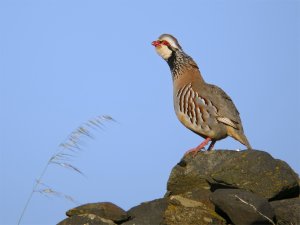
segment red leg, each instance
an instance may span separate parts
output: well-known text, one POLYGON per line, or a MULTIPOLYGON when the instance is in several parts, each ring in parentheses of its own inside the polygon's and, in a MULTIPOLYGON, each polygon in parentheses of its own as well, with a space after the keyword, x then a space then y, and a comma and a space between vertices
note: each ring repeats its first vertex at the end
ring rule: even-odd
MULTIPOLYGON (((193 153, 193 156, 199 151, 207 145, 209 141, 211 141, 211 138, 207 137, 201 144, 194 148, 187 151, 184 155, 191 154, 189 153, 193 153)), ((213 144, 214 142, 214 141, 212 142, 213 144)), ((210 146, 211 148, 211 145, 210 146)))

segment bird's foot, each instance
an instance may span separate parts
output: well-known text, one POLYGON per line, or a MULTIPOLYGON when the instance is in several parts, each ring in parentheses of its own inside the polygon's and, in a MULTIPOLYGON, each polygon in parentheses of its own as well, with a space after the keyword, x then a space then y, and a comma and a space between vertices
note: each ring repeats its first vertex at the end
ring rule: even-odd
POLYGON ((195 157, 198 152, 206 149, 204 147, 200 149, 198 147, 200 146, 193 148, 185 152, 184 156, 186 156, 190 154, 193 156, 191 157, 195 157))
MULTIPOLYGON (((187 151, 184 155, 185 156, 189 154, 193 154, 192 155, 194 158, 198 152, 202 150, 205 150, 205 146, 209 143, 210 140, 211 142, 211 138, 207 137, 200 145, 187 151)), ((214 145, 215 141, 216 140, 213 140, 208 149, 208 151, 212 149, 214 145)))

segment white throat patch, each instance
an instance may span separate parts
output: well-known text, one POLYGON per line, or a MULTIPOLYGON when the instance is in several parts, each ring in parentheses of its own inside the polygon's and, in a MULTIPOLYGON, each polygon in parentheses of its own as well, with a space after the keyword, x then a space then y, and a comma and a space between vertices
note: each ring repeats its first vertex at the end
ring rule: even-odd
POLYGON ((157 47, 156 46, 156 51, 163 59, 167 60, 172 55, 172 51, 166 46, 165 45, 161 45, 157 47))

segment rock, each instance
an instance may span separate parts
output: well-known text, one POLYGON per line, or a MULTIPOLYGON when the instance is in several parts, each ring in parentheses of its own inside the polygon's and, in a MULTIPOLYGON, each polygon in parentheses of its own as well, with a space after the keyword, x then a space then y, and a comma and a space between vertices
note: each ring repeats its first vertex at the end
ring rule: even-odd
POLYGON ((228 150, 218 150, 207 152, 200 152, 194 157, 188 155, 182 159, 180 163, 173 168, 168 182, 167 189, 171 194, 181 194, 187 192, 192 192, 200 189, 209 190, 213 190, 226 187, 229 188, 241 188, 255 193, 272 200, 298 196, 299 192, 298 175, 284 162, 273 158, 266 152, 255 150, 236 151, 228 150))
POLYGON ((274 214, 275 216, 273 209, 269 203, 266 199, 253 193, 244 190, 236 189, 218 189, 213 193, 211 197, 214 204, 223 212, 227 215, 232 223, 237 224, 249 225, 252 224, 276 224, 273 222, 274 214))
POLYGON ((167 192, 163 198, 143 203, 132 208, 127 212, 112 203, 106 202, 83 205, 70 210, 66 214, 71 217, 59 223, 59 225, 78 225, 89 224, 112 225, 116 224, 133 225, 182 225, 233 224, 237 225, 258 224, 272 224, 283 225, 300 224, 299 177, 285 162, 275 159, 266 152, 255 150, 236 151, 230 150, 218 150, 206 152, 200 152, 194 157, 187 155, 172 169, 167 185, 167 192))
POLYGON ((58 225, 88 225, 86 224, 93 225, 117 225, 111 220, 105 219, 100 217, 93 214, 84 214, 80 215, 73 215, 73 216, 66 219, 57 224, 58 225))
POLYGON ((163 219, 163 215, 165 210, 167 206, 167 199, 163 198, 159 199, 157 199, 152 201, 146 202, 143 203, 135 207, 131 208, 128 212, 130 216, 131 220, 128 221, 122 224, 126 225, 152 225, 156 224, 158 225, 162 223, 163 219))
POLYGON ((66 213, 67 216, 72 217, 76 215, 88 214, 92 214, 102 218, 111 220, 117 223, 119 223, 128 220, 129 217, 127 213, 122 209, 116 205, 110 202, 102 202, 98 203, 91 203, 79 206, 68 211, 66 213))
POLYGON ((225 161, 222 165, 218 166, 212 175, 213 180, 217 183, 222 183, 230 186, 248 190, 261 195, 268 199, 278 199, 298 196, 299 191, 298 176, 284 161, 274 159, 272 156, 265 152, 253 150, 239 152, 240 154, 225 161))
POLYGON ((205 205, 204 203, 185 198, 179 195, 175 195, 170 197, 167 208, 164 214, 164 220, 162 224, 171 225, 192 225, 199 224, 203 225, 212 224, 210 225, 226 224, 226 220, 221 217, 215 212, 205 205))
POLYGON ((293 198, 291 199, 287 199, 276 201, 274 201, 270 202, 271 206, 272 206, 275 212, 277 223, 279 225, 300 224, 300 199, 298 198, 293 198))
MULTIPOLYGON (((210 199, 211 193, 211 191, 210 190, 200 189, 197 189, 193 190, 179 195, 181 196, 188 199, 194 200, 200 202, 201 202, 211 209, 214 210, 214 206, 210 199)), ((166 193, 165 197, 169 197, 174 196, 169 192, 166 193)))
POLYGON ((212 151, 210 152, 204 152, 198 153, 194 158, 188 155, 181 160, 172 170, 167 184, 167 188, 168 192, 172 195, 176 195, 181 194, 188 192, 192 192, 199 189, 206 190, 210 190, 211 187, 208 179, 216 166, 222 162, 222 159, 226 159, 230 155, 230 151, 223 151, 221 155, 219 151, 212 151), (214 154, 208 154, 212 152, 214 154))

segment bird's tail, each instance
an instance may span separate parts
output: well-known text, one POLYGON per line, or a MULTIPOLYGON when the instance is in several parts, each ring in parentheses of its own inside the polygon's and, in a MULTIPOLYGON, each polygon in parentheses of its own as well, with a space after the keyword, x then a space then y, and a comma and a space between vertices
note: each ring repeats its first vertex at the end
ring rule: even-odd
POLYGON ((249 142, 246 136, 244 135, 246 134, 242 134, 241 136, 240 134, 241 138, 242 141, 239 140, 240 142, 246 146, 248 150, 252 150, 252 147, 249 142))
POLYGON ((228 135, 232 137, 247 147, 247 149, 251 150, 252 148, 247 138, 243 132, 242 130, 238 130, 231 127, 227 126, 227 131, 228 135))

